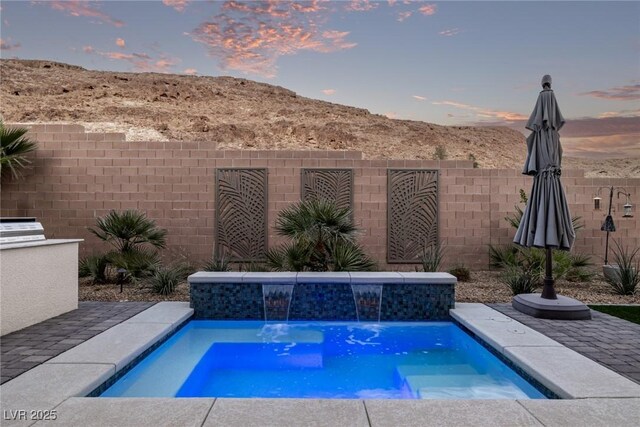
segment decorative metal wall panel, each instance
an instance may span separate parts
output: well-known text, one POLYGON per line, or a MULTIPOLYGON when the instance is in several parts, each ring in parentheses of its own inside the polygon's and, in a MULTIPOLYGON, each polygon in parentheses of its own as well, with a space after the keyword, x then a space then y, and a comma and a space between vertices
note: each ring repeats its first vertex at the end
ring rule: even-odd
POLYGON ((338 207, 353 209, 353 171, 350 169, 302 169, 302 200, 317 199, 324 199, 334 201, 338 207))
POLYGON ((429 248, 434 249, 438 244, 438 170, 398 170, 388 169, 387 253, 387 263, 417 263, 421 261, 424 251, 429 248))
POLYGON ((216 178, 216 211, 217 215, 216 228, 216 250, 219 255, 223 254, 232 261, 250 262, 264 260, 267 249, 267 169, 217 169, 216 178))

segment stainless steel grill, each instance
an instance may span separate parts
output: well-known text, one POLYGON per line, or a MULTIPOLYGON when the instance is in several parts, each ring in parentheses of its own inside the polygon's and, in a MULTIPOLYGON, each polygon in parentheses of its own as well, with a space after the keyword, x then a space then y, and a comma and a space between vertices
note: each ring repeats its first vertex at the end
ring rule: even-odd
POLYGON ((40 222, 36 222, 35 218, 0 218, 0 244, 14 243, 34 241, 46 240, 43 227, 40 222))

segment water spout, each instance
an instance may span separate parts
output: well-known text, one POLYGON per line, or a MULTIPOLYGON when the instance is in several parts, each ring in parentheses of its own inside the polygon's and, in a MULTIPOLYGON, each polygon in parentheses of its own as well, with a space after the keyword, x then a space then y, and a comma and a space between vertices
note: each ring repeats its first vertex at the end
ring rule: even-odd
POLYGON ((265 321, 288 321, 291 299, 294 285, 272 284, 262 284, 263 294, 265 321))
POLYGON ((352 284, 351 286, 356 308, 357 318, 358 321, 380 321, 380 314, 383 285, 363 284, 352 284))

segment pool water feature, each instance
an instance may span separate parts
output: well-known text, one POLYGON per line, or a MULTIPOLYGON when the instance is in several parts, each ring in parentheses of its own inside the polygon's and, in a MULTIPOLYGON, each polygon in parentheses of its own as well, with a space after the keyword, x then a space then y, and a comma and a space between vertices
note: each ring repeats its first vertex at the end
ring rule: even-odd
POLYGON ((104 392, 101 397, 215 397, 266 398, 481 399, 543 399, 545 396, 452 322, 408 323, 299 322, 279 323, 248 321, 191 321, 104 392))

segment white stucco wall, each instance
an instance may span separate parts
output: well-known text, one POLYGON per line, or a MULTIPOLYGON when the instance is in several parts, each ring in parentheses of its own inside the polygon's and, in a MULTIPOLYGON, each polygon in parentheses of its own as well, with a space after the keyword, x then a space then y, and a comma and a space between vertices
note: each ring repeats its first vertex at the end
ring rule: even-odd
POLYGON ((0 335, 4 335, 69 311, 78 308, 78 248, 80 240, 48 240, 39 242, 0 245, 0 335))

